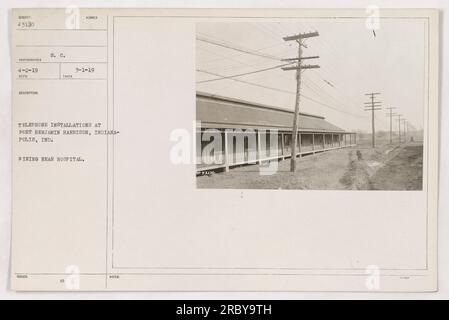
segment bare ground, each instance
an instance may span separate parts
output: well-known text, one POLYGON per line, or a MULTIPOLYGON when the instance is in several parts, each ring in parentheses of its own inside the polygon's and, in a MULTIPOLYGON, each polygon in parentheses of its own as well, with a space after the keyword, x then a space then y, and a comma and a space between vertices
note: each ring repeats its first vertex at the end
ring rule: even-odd
POLYGON ((370 183, 369 189, 378 190, 422 190, 423 166, 423 147, 419 145, 411 145, 405 147, 392 159, 386 163, 386 165, 377 170, 374 175, 370 178, 369 185, 370 183))
POLYGON ((293 174, 289 171, 290 167, 290 159, 280 160, 276 170, 267 175, 261 175, 259 165, 251 165, 234 168, 226 173, 213 173, 207 176, 197 176, 197 188, 268 189, 301 189, 326 190, 422 190, 422 159, 423 151, 422 144, 416 144, 397 146, 384 145, 374 149, 362 146, 353 148, 335 150, 297 158, 297 172, 293 174))

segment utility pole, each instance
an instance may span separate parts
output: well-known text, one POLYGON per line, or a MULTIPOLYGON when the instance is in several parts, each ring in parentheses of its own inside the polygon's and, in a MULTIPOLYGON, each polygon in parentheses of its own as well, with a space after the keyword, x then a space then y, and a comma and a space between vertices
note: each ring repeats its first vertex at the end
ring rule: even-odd
POLYGON ((406 119, 405 128, 405 142, 407 143, 408 128, 409 121, 407 120, 406 119))
POLYGON ((403 121, 403 126, 404 138, 404 142, 407 143, 407 136, 406 127, 406 123, 407 123, 409 122, 405 119, 401 120, 403 121))
POLYGON ((399 127, 398 126, 399 142, 400 145, 402 141, 401 136, 401 116, 403 115, 399 114, 395 114, 394 116, 398 117, 398 121, 397 119, 399 127))
POLYGON ((381 94, 379 93, 368 93, 364 95, 370 96, 371 100, 370 102, 366 102, 364 107, 365 107, 364 111, 371 111, 372 119, 372 148, 375 148, 375 111, 382 110, 381 107, 381 102, 375 101, 375 96, 381 94))
POLYGON ((283 61, 287 61, 296 62, 295 66, 287 67, 283 67, 282 70, 287 71, 292 70, 296 70, 296 79, 297 83, 296 90, 295 109, 293 121, 292 132, 292 142, 291 165, 291 172, 296 172, 296 149, 298 130, 298 120, 300 99, 301 81, 301 74, 302 70, 318 68, 320 67, 317 65, 304 65, 302 60, 315 59, 319 57, 317 56, 303 57, 302 51, 304 46, 306 49, 307 47, 304 43, 305 39, 319 36, 319 33, 315 31, 315 32, 304 33, 291 36, 284 37, 283 40, 286 41, 296 41, 298 44, 298 58, 291 58, 283 59, 283 61))
POLYGON ((387 107, 389 108, 385 108, 391 110, 385 115, 389 116, 390 120, 390 132, 389 136, 390 144, 392 144, 392 120, 394 113, 393 114, 393 109, 397 109, 394 107, 387 107))

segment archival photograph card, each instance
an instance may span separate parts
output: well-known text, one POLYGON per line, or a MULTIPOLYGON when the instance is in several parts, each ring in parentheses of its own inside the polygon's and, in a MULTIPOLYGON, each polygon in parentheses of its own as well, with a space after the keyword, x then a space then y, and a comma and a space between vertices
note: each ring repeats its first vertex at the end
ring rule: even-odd
POLYGON ((19 291, 315 291, 432 292, 437 290, 438 115, 439 34, 438 10, 428 9, 214 9, 92 9, 72 7, 52 9, 14 9, 11 14, 12 111, 12 233, 11 289, 19 291))

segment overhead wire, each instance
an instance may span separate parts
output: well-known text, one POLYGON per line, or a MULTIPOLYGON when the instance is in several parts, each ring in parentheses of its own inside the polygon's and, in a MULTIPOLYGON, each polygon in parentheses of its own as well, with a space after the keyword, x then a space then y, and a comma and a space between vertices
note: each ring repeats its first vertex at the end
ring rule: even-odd
POLYGON ((195 83, 201 83, 214 82, 214 81, 227 79, 239 77, 249 75, 267 71, 269 70, 278 69, 285 66, 291 65, 293 63, 287 63, 285 64, 277 65, 272 67, 256 70, 250 72, 242 73, 234 75, 228 76, 221 76, 218 78, 206 80, 198 81, 195 83))
MULTIPOLYGON (((249 75, 260 73, 278 68, 284 65, 280 65, 251 71, 239 73, 234 75, 227 76, 208 70, 201 69, 196 71, 215 76, 218 78, 198 81, 197 84, 212 82, 220 80, 233 80, 271 90, 275 90, 284 93, 295 94, 295 92, 271 87, 246 81, 239 79, 235 79, 233 78, 249 75)), ((197 36, 197 40, 214 45, 215 45, 239 52, 242 54, 247 54, 278 61, 282 60, 282 58, 271 54, 263 53, 257 50, 246 48, 232 44, 227 41, 213 39, 209 36, 200 35, 197 36)), ((308 87, 317 94, 320 90, 324 93, 338 104, 346 104, 348 103, 343 103, 331 95, 321 86, 314 83, 308 87), (311 89, 310 86, 315 86, 315 89, 311 89)), ((262 24, 249 23, 257 29, 278 39, 282 39, 281 35, 279 38, 273 35, 273 31, 268 28, 262 28, 262 24)), ((322 81, 329 87, 342 94, 333 84, 331 86, 329 80, 325 80, 321 75, 319 75, 322 81)), ((365 117, 347 111, 330 107, 334 110, 354 116, 359 117, 365 117)), ((330 104, 319 102, 316 98, 314 102, 321 104, 329 108, 330 104)), ((291 48, 286 48, 285 52, 291 50, 291 48)), ((239 63, 244 64, 246 63, 236 61, 239 63)), ((307 81, 311 82, 310 77, 307 81)), ((269 47, 274 47, 277 45, 273 45, 269 47)), ((282 29, 278 23, 278 27, 282 29)), ((346 96, 345 100, 349 98, 346 96)), ((280 32, 284 32, 281 29, 280 32)), ((232 69, 231 65, 229 69, 232 69)), ((355 101, 353 100, 351 104, 355 101)), ((245 64, 249 66, 251 65, 245 64)))
MULTIPOLYGON (((255 83, 252 82, 239 79, 227 77, 216 73, 209 72, 205 70, 197 69, 198 72, 201 72, 206 74, 213 75, 219 77, 221 77, 226 80, 230 80, 243 83, 254 86, 259 87, 266 89, 280 92, 290 94, 296 95, 296 92, 268 86, 255 83)), ((310 97, 303 94, 300 94, 300 96, 306 99, 315 103, 339 112, 347 114, 352 116, 359 117, 360 117, 360 115, 354 114, 347 111, 342 110, 331 105, 310 97)))

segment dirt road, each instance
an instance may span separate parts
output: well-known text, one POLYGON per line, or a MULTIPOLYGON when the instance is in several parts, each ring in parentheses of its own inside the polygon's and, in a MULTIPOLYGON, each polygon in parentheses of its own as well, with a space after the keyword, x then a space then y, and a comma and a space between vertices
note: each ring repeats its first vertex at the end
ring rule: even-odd
POLYGON ((369 178, 369 185, 367 189, 378 190, 422 190, 423 158, 423 149, 422 145, 410 145, 402 148, 397 155, 376 171, 376 172, 373 176, 369 178))
POLYGON ((261 174, 260 165, 253 165, 234 168, 226 173, 213 173, 208 176, 197 176, 197 188, 266 189, 298 189, 321 190, 420 190, 422 186, 422 155, 423 151, 422 144, 413 144, 398 146, 391 146, 385 144, 374 149, 363 146, 345 149, 341 149, 307 156, 297 160, 297 170, 294 174, 289 171, 290 165, 290 159, 286 159, 276 163, 275 171, 270 174, 261 174))

